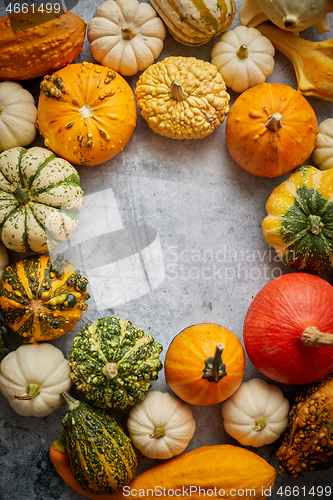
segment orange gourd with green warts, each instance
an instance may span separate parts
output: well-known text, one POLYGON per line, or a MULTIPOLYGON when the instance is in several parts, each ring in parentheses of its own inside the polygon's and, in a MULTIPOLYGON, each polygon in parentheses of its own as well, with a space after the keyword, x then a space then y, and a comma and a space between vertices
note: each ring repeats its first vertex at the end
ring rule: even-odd
POLYGON ((108 67, 90 63, 85 61, 80 64, 71 64, 52 74, 45 76, 40 86, 41 90, 39 99, 37 120, 39 130, 45 141, 45 146, 72 163, 91 166, 106 162, 122 151, 129 140, 135 128, 137 115, 135 98, 132 89, 123 77, 108 67))
POLYGON ((176 395, 188 403, 204 406, 218 403, 226 399, 234 393, 241 383, 244 375, 245 367, 245 357, 244 350, 238 338, 226 328, 216 324, 205 323, 188 327, 177 335, 170 344, 165 360, 165 374, 167 382, 176 395))
POLYGON ((7 325, 15 332, 23 337, 24 341, 32 343, 54 339, 68 332, 73 330, 83 311, 88 308, 86 301, 89 297, 87 290, 88 280, 75 270, 69 261, 64 259, 61 254, 52 257, 44 254, 29 257, 7 267, 0 282, 0 310, 7 325))

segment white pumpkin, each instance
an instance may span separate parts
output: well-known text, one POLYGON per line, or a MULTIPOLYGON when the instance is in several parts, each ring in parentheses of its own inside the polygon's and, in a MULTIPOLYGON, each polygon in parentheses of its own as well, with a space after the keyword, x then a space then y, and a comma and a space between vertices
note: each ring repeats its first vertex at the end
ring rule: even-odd
POLYGON ((196 424, 190 407, 185 403, 172 394, 158 391, 150 391, 145 398, 133 407, 130 412, 127 422, 128 431, 133 444, 142 454, 150 458, 167 459, 179 454, 185 450, 194 434, 196 428, 196 424))
POLYGON ((37 131, 35 124, 37 119, 37 110, 34 99, 31 93, 25 89, 18 82, 10 81, 5 81, 0 83, 0 152, 18 146, 25 146, 31 144, 36 137, 37 131))
POLYGON ((317 136, 315 148, 312 154, 312 158, 317 167, 321 170, 325 170, 333 168, 333 118, 327 118, 318 125, 319 131, 317 136))
POLYGON ((2 279, 2 276, 5 269, 9 264, 9 258, 7 250, 5 246, 1 241, 0 243, 0 279, 2 279))
POLYGON ((243 382, 234 394, 227 400, 222 403, 222 411, 224 427, 227 433, 237 440, 241 444, 247 446, 258 447, 272 443, 277 440, 286 429, 288 422, 288 415, 290 407, 289 401, 285 398, 281 389, 274 385, 271 385, 261 379, 256 378, 243 382))
POLYGON ((62 352, 58 348, 51 344, 45 343, 28 344, 24 344, 19 347, 5 356, 0 364, 0 391, 7 398, 10 405, 18 414, 25 416, 30 416, 43 417, 50 414, 62 405, 63 401, 60 395, 62 391, 69 391, 72 384, 70 377, 70 367, 62 352))
POLYGON ((160 54, 163 48, 166 31, 165 25, 152 6, 147 3, 141 3, 136 0, 108 0, 97 8, 92 19, 88 24, 87 35, 91 52, 96 61, 108 67, 125 76, 130 76, 146 69, 160 54))
POLYGON ((273 45, 268 38, 262 35, 259 30, 251 27, 242 26, 238 26, 232 30, 229 30, 222 34, 218 41, 213 47, 211 55, 212 59, 211 63, 216 66, 222 75, 227 87, 231 88, 235 92, 241 93, 251 87, 263 83, 272 74, 274 67, 274 60, 275 50, 273 45))
POLYGON ((298 32, 304 30, 313 25, 315 26, 319 34, 329 31, 329 20, 326 13, 333 11, 333 5, 331 0, 244 0, 239 11, 239 19, 242 24, 254 27, 267 20, 269 20, 282 29, 294 32, 298 32))

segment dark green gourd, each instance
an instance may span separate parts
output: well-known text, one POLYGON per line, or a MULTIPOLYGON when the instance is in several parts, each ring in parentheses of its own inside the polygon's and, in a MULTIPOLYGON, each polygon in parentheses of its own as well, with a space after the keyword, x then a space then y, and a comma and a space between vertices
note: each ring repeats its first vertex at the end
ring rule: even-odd
POLYGON ((76 479, 83 489, 91 493, 103 495, 111 494, 130 482, 135 476, 137 465, 137 458, 129 438, 111 415, 105 411, 97 409, 86 403, 74 399, 68 393, 62 392, 61 394, 67 405, 67 411, 62 420, 64 430, 58 441, 63 442, 68 456, 71 468, 76 479))

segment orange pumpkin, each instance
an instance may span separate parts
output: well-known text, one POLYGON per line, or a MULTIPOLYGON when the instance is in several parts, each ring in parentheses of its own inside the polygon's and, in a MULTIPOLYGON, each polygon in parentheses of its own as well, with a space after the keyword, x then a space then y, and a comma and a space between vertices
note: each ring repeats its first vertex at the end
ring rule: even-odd
POLYGON ((164 368, 167 382, 176 395, 188 403, 202 406, 216 404, 226 399, 234 393, 243 380, 245 368, 245 355, 244 350, 237 336, 221 325, 206 323, 188 327, 177 335, 171 343, 166 355, 164 368))
POLYGON ((266 82, 246 90, 238 97, 230 109, 226 123, 225 131, 226 143, 231 157, 245 170, 258 176, 267 177, 277 177, 292 171, 303 163, 311 154, 315 146, 318 130, 317 118, 313 109, 306 99, 298 92, 291 87, 282 84, 266 82))
POLYGON ((110 68, 87 62, 79 64, 71 64, 52 74, 45 76, 41 84, 41 89, 38 106, 38 128, 45 140, 45 146, 60 156, 72 163, 93 166, 108 161, 123 150, 132 135, 136 125, 137 114, 134 94, 131 88, 124 78, 110 68))

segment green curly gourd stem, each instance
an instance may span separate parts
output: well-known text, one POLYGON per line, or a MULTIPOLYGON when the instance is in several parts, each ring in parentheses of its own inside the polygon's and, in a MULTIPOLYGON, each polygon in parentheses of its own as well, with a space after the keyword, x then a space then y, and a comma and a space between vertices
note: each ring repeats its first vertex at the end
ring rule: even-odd
POLYGON ((160 438, 165 436, 165 430, 163 428, 157 427, 156 427, 153 432, 149 436, 149 438, 153 439, 156 438, 160 438))
POLYGON ((263 418, 261 417, 255 420, 255 425, 251 428, 255 431, 258 432, 262 430, 266 425, 266 420, 263 418))
POLYGON ((302 334, 301 339, 304 345, 309 347, 324 346, 333 346, 333 334, 320 332, 320 330, 316 327, 309 327, 304 330, 302 334))
POLYGON ((80 405, 81 404, 79 400, 76 400, 67 393, 65 392, 61 392, 60 395, 66 404, 67 408, 67 411, 72 411, 77 409, 80 405))
POLYGON ((215 355, 205 360, 205 366, 202 377, 210 381, 217 383, 225 376, 227 376, 226 367, 222 360, 222 354, 224 346, 221 342, 216 345, 215 355))
POLYGON ((236 54, 241 60, 248 58, 248 56, 249 54, 247 45, 243 44, 242 44, 237 51, 236 54))
POLYGON ((181 82, 179 80, 175 79, 171 84, 169 93, 170 97, 174 99, 179 102, 184 101, 189 95, 188 93, 183 90, 181 82))
POLYGON ((62 453, 65 453, 66 451, 66 447, 65 442, 66 444, 66 438, 67 434, 65 430, 66 429, 63 429, 58 439, 53 442, 53 445, 56 450, 62 453))
POLYGON ((15 395, 15 399, 22 400, 30 400, 37 396, 37 395, 41 393, 41 392, 40 388, 38 384, 30 383, 32 384, 28 384, 27 389, 27 393, 24 395, 15 395))
POLYGON ((309 215, 308 218, 308 228, 307 226, 308 231, 309 231, 314 234, 317 235, 321 234, 322 228, 324 227, 324 223, 321 221, 321 217, 317 215, 309 215))
POLYGON ((13 194, 19 204, 23 205, 29 202, 30 200, 30 198, 28 192, 24 190, 17 186, 14 191, 13 194))

